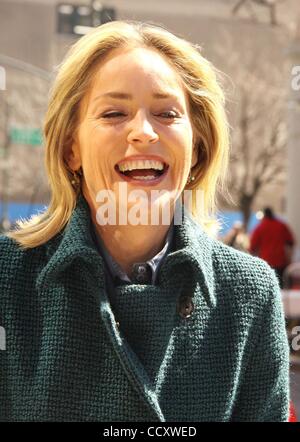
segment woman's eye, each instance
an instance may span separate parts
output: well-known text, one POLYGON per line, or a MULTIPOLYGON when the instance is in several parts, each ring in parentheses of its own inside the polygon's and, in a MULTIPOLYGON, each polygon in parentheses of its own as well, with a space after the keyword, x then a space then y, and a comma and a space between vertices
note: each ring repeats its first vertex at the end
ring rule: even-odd
POLYGON ((163 118, 177 118, 179 115, 176 113, 172 111, 167 111, 169 112, 165 112, 159 115, 165 115, 167 116, 163 118))
POLYGON ((103 118, 110 118, 118 116, 122 116, 125 114, 118 112, 112 112, 102 115, 103 118))

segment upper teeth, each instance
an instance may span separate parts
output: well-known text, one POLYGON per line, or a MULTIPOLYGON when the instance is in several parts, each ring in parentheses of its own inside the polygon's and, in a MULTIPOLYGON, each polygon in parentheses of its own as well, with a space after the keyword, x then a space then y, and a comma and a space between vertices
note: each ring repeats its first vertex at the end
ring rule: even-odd
POLYGON ((152 169, 163 170, 165 164, 159 161, 151 160, 138 160, 136 161, 128 161, 124 162, 118 166, 120 171, 123 172, 132 170, 137 169, 152 169))

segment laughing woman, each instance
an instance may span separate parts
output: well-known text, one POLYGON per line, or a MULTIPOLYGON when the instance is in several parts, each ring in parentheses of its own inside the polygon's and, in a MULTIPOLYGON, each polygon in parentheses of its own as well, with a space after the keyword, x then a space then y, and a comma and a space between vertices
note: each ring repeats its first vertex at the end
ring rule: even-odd
POLYGON ((20 221, 17 228, 0 238, 0 325, 5 332, 5 345, 0 352, 0 421, 286 421, 288 417, 289 391, 289 353, 279 287, 273 272, 263 261, 234 250, 220 243, 209 234, 217 185, 224 179, 228 154, 228 132, 223 95, 213 67, 200 53, 198 47, 160 27, 129 21, 116 21, 102 25, 75 43, 61 65, 51 93, 44 129, 46 148, 46 168, 51 191, 51 201, 46 211, 27 221, 20 221), (181 222, 175 222, 175 209, 187 189, 192 192, 192 211, 181 205, 181 222), (157 203, 169 210, 169 222, 150 222, 157 203), (203 199, 200 216, 195 194, 200 188, 203 199), (143 206, 147 211, 141 223, 138 216, 143 206), (139 211, 135 209, 137 196, 143 201, 139 211))

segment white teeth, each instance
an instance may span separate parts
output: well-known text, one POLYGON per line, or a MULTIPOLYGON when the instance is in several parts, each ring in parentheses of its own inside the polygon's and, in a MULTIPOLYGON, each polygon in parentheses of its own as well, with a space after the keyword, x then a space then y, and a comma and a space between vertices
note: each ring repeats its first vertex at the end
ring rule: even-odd
POLYGON ((156 178, 158 177, 150 175, 148 176, 144 176, 132 177, 133 179, 138 180, 151 180, 156 178))
POLYGON ((163 170, 164 166, 163 162, 152 160, 139 160, 135 161, 127 161, 118 166, 120 171, 122 172, 129 171, 136 169, 150 169, 163 170))

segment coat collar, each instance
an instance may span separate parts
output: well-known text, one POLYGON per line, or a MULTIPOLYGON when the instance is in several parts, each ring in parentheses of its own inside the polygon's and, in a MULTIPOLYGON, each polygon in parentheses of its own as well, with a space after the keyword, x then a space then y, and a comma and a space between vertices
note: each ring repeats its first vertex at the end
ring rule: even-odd
MULTIPOLYGON (((91 234, 91 216, 89 206, 83 195, 79 195, 76 205, 69 222, 61 232, 45 244, 46 252, 48 259, 46 264, 41 271, 37 279, 36 285, 39 290, 46 286, 70 265, 74 259, 79 258, 89 265, 89 270, 93 272, 97 279, 97 287, 104 287, 105 283, 103 258, 99 253, 93 240, 91 234)), ((204 289, 204 295, 207 302, 211 307, 215 304, 214 289, 214 274, 212 262, 212 253, 213 241, 193 219, 186 209, 182 210, 182 223, 174 227, 174 251, 168 254, 161 267, 162 276, 162 280, 174 277, 176 267, 180 269, 183 264, 187 264, 195 282, 199 281, 204 289)))
POLYGON ((79 194, 75 208, 68 223, 63 230, 45 244, 47 260, 46 264, 41 271, 37 279, 36 288, 41 289, 45 287, 61 273, 63 273, 73 261, 78 258, 89 265, 89 269, 96 275, 99 288, 104 285, 105 280, 103 260, 96 247, 90 233, 91 214, 88 204, 83 196, 79 194))
POLYGON ((175 226, 174 238, 175 238, 174 252, 169 253, 161 268, 162 275, 162 279, 166 279, 173 278, 176 273, 180 276, 182 265, 187 265, 189 270, 191 271, 190 275, 193 283, 200 283, 205 299, 209 307, 213 307, 216 303, 215 294, 215 290, 214 271, 212 259, 213 253, 213 244, 214 240, 210 238, 200 225, 196 222, 187 210, 183 207, 182 216, 182 223, 175 226))

